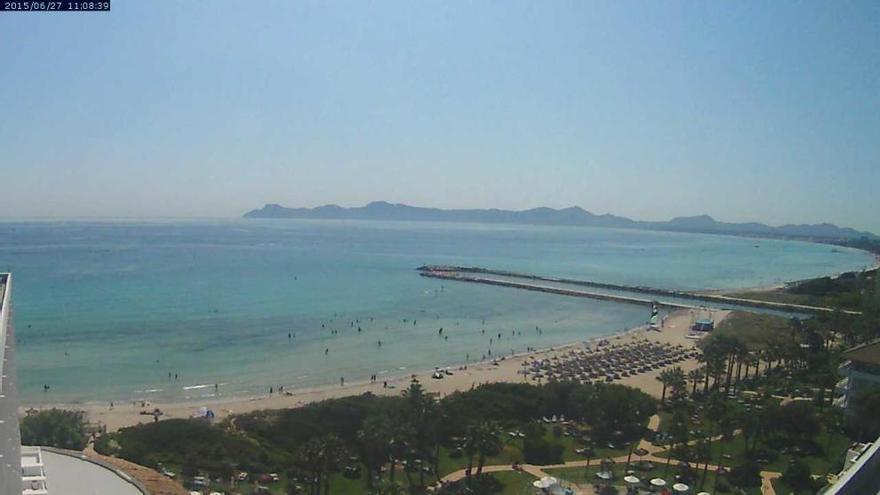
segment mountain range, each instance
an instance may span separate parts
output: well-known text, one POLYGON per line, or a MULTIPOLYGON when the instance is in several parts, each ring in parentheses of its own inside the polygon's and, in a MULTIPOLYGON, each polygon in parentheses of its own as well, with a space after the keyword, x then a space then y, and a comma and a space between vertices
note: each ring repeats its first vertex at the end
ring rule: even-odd
POLYGON ((640 221, 608 214, 596 215, 577 206, 561 209, 542 207, 518 211, 495 209, 440 209, 388 203, 384 201, 375 201, 364 206, 347 208, 334 205, 328 205, 311 208, 288 208, 272 203, 244 214, 244 218, 264 218, 337 219, 417 221, 462 222, 580 226, 590 226, 750 236, 798 238, 824 241, 864 239, 876 240, 880 238, 875 234, 838 226, 829 223, 770 226, 757 222, 737 223, 720 222, 707 215, 680 217, 667 221, 640 221))

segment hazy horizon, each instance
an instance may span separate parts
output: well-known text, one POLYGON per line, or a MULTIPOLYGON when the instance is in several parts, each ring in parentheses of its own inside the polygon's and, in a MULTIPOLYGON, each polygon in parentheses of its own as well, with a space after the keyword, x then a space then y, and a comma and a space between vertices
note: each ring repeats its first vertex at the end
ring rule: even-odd
POLYGON ((762 222, 770 225, 828 223, 880 233, 880 42, 880 4, 870 1, 730 4, 601 2, 538 4, 523 2, 450 3, 422 5, 400 2, 358 3, 266 2, 245 11, 238 2, 138 2, 114 0, 111 13, 0 14, 0 58, 3 62, 0 131, 0 218, 233 218, 270 202, 290 207, 359 206, 377 200, 427 207, 521 209, 579 206, 595 214, 611 213, 640 221, 706 214, 725 222, 762 222))

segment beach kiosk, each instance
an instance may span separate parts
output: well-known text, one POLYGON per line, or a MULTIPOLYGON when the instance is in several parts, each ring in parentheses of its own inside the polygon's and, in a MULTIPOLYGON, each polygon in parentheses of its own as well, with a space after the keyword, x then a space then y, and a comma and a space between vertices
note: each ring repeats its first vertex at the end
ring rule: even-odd
POLYGON ((696 332, 709 332, 714 330, 714 320, 710 319, 697 319, 692 326, 692 330, 696 332))

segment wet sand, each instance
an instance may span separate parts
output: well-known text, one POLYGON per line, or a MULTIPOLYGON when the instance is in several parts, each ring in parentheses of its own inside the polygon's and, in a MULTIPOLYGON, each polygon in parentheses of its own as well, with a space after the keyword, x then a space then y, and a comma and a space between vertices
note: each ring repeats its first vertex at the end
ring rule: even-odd
MULTIPOLYGON (((367 381, 346 382, 345 386, 331 385, 305 389, 289 389, 282 393, 267 394, 246 397, 238 396, 170 403, 152 402, 143 407, 140 402, 115 403, 112 409, 106 404, 73 405, 67 404, 46 405, 42 408, 54 407, 83 410, 87 413, 90 422, 104 424, 110 432, 124 427, 153 421, 153 417, 141 412, 150 412, 157 408, 163 412, 162 419, 193 417, 202 406, 212 410, 218 420, 233 415, 264 409, 291 408, 322 400, 371 392, 378 395, 396 395, 409 385, 412 375, 406 374, 387 379, 389 388, 383 388, 383 378, 374 383, 367 381)), ((574 347, 584 346, 584 341, 506 358, 495 365, 491 361, 468 365, 467 370, 449 368, 453 375, 440 379, 431 378, 432 370, 419 372, 415 375, 427 390, 442 397, 455 391, 466 390, 483 383, 504 382, 526 382, 526 378, 519 371, 523 362, 535 358, 552 357, 574 347)), ((695 346, 696 341, 685 337, 695 318, 706 317, 705 310, 698 315, 693 310, 679 310, 669 315, 661 332, 652 331, 644 327, 604 337, 613 343, 622 343, 632 340, 646 339, 661 343, 681 344, 687 347, 695 346)), ((640 389, 659 398, 662 386, 656 378, 661 371, 654 371, 624 378, 615 382, 640 389)), ((678 364, 687 372, 699 365, 694 358, 678 364)), ((730 311, 711 311, 717 325, 730 311)))

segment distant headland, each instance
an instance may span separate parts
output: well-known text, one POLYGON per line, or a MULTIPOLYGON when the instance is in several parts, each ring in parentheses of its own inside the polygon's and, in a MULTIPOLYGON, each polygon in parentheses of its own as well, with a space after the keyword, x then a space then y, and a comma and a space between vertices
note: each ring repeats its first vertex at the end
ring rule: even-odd
POLYGON ((244 218, 348 219, 373 220, 460 222, 605 227, 762 237, 792 238, 816 241, 852 244, 862 242, 873 244, 880 241, 880 237, 872 233, 834 225, 829 223, 771 226, 756 222, 740 223, 720 222, 707 215, 680 217, 667 221, 640 221, 609 214, 596 215, 577 206, 561 209, 542 207, 516 211, 496 209, 440 209, 388 203, 384 201, 375 201, 364 206, 347 208, 334 205, 328 205, 311 208, 288 208, 272 203, 244 214, 244 218))

